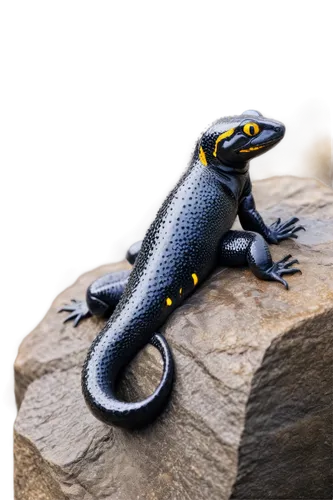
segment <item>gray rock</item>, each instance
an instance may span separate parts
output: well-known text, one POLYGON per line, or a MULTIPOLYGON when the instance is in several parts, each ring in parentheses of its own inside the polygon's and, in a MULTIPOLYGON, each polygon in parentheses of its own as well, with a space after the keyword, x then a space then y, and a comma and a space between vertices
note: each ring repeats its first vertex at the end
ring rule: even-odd
MULTIPOLYGON (((248 269, 219 269, 172 316, 163 329, 174 353, 177 373, 171 401, 163 415, 148 429, 132 432, 108 427, 95 419, 85 406, 80 387, 80 370, 87 349, 104 322, 91 318, 74 329, 71 324, 62 324, 63 316, 56 313, 57 309, 71 298, 83 298, 89 282, 107 272, 126 267, 126 263, 105 266, 86 274, 57 298, 42 322, 22 343, 15 364, 16 396, 19 410, 15 426, 15 500, 222 500, 226 499, 281 500, 327 500, 332 498, 332 394, 333 278, 333 190, 314 180, 285 177, 265 180, 254 184, 257 204, 266 221, 298 215, 308 231, 295 240, 271 248, 276 260, 288 253, 299 259, 303 274, 289 277, 290 291, 286 291, 281 285, 257 280, 248 269)), ((125 374, 121 389, 124 398, 139 398, 153 391, 161 375, 161 361, 153 348, 149 347, 138 355, 125 374)))

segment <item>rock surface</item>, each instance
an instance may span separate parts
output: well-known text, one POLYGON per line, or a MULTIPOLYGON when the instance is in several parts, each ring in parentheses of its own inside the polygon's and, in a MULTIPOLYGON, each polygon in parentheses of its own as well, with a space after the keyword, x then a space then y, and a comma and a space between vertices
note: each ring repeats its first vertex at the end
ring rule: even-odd
MULTIPOLYGON (((126 263, 105 266, 86 274, 56 299, 43 321, 22 343, 15 364, 16 394, 19 411, 15 426, 15 500, 204 500, 244 499, 261 500, 332 499, 332 420, 333 254, 333 191, 315 180, 286 177, 256 182, 255 187, 256 204, 267 222, 297 215, 308 230, 297 239, 272 247, 273 256, 278 259, 289 253, 299 259, 303 274, 289 277, 289 293, 279 284, 259 281, 246 269, 218 269, 181 308, 174 313, 163 329, 173 351, 177 370, 175 386, 169 406, 155 424, 145 430, 132 432, 107 427, 95 419, 85 406, 80 389, 80 370, 87 349, 104 322, 94 319, 87 320, 74 329, 70 323, 62 324, 63 316, 56 313, 57 309, 71 298, 83 298, 89 283, 106 272, 126 267, 126 263)), ((154 390, 161 372, 161 362, 155 350, 148 346, 131 364, 122 383, 122 392, 126 398, 142 397, 154 390)))

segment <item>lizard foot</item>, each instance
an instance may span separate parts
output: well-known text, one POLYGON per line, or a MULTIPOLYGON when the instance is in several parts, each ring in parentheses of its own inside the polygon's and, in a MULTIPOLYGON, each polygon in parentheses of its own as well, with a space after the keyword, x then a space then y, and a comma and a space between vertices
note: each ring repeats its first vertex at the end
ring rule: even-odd
POLYGON ((275 221, 270 227, 270 243, 278 243, 286 239, 291 238, 297 239, 299 237, 296 233, 300 231, 306 229, 302 226, 298 226, 294 225, 300 220, 296 217, 293 217, 285 222, 281 222, 280 218, 275 221))
POLYGON ((273 265, 266 270, 265 269, 264 275, 265 275, 264 279, 272 281, 277 281, 284 285, 287 290, 290 288, 287 282, 282 276, 285 275, 292 275, 298 273, 303 273, 300 269, 292 267, 295 264, 299 263, 297 259, 290 260, 292 256, 290 254, 277 262, 273 263, 273 265))
POLYGON ((66 311, 71 313, 64 319, 63 323, 72 320, 74 321, 73 326, 76 327, 82 319, 89 318, 91 314, 85 301, 78 301, 72 298, 72 304, 66 304, 58 310, 58 313, 66 311))

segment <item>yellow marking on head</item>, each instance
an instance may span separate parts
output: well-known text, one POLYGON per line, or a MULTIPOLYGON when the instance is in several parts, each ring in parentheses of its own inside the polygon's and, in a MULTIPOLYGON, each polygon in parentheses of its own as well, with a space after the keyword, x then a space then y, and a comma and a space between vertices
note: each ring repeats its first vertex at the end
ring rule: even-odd
POLYGON ((258 150, 264 147, 264 145, 259 146, 261 145, 255 147, 251 147, 247 149, 240 150, 241 153, 249 152, 253 151, 258 150))
POLYGON ((201 162, 204 166, 207 166, 207 161, 205 153, 201 145, 200 147, 199 154, 199 158, 201 162))
POLYGON ((181 288, 180 287, 179 294, 182 295, 183 289, 181 288))
POLYGON ((253 122, 248 122, 250 123, 246 123, 243 128, 244 133, 249 136, 254 136, 258 134, 260 130, 260 129, 257 123, 253 122))
POLYGON ((213 154, 216 158, 217 154, 217 149, 219 142, 220 142, 224 139, 233 135, 235 130, 232 128, 220 135, 217 139, 215 143, 215 146, 213 154))
POLYGON ((166 300, 166 304, 167 306, 171 306, 172 305, 172 301, 171 298, 168 297, 166 300))
POLYGON ((193 283, 194 281, 194 286, 196 286, 198 282, 198 278, 197 274, 193 273, 192 275, 193 283))

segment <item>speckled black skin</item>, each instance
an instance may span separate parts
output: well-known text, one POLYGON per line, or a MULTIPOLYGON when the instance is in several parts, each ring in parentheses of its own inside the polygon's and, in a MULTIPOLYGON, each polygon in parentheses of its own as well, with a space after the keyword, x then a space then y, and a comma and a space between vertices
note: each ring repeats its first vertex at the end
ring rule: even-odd
MULTIPOLYGON (((65 322, 73 319, 75 327, 83 319, 91 316, 110 317, 119 301, 127 283, 131 270, 124 270, 107 274, 93 282, 88 288, 86 294, 86 302, 72 300, 72 304, 63 306, 58 312, 67 311, 71 313, 64 321, 65 322)), ((134 263, 137 254, 136 248, 141 246, 141 242, 137 242, 128 252, 127 257, 130 263, 134 263), (136 251, 134 254, 132 250, 136 251)))
POLYGON ((168 346, 162 335, 156 333, 170 315, 218 265, 237 266, 249 265, 254 274, 261 279, 278 281, 288 286, 282 275, 295 273, 300 271, 291 267, 297 260, 291 261, 289 256, 274 264, 267 243, 275 243, 288 238, 297 238, 297 232, 304 228, 295 225, 298 219, 294 218, 284 223, 279 220, 270 227, 266 226, 255 207, 248 170, 250 159, 269 150, 282 139, 285 129, 281 123, 265 118, 257 111, 247 111, 241 115, 218 120, 203 135, 197 143, 190 166, 163 204, 142 243, 135 244, 126 255, 130 262, 135 262, 132 272, 119 275, 113 273, 98 280, 88 290, 86 304, 76 302, 62 309, 72 313, 67 319, 79 320, 91 314, 112 315, 90 348, 82 371, 82 389, 87 405, 95 416, 105 423, 130 428, 142 427, 152 422, 162 410, 167 401, 172 386, 173 374, 173 360, 168 346), (164 360, 164 370, 162 380, 154 393, 143 401, 133 403, 121 401, 117 398, 115 390, 117 378, 120 372, 141 349, 149 342, 159 350, 164 360), (238 214, 245 232, 230 230, 238 214))

